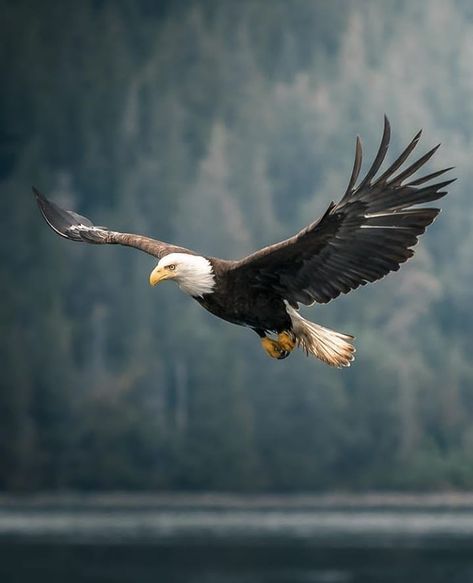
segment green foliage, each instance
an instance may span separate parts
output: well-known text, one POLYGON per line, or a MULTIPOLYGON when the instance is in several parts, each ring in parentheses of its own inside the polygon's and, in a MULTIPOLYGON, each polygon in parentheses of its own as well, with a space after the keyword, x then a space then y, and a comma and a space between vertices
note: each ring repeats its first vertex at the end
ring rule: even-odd
POLYGON ((471 22, 466 4, 435 0, 426 15, 407 2, 234 2, 210 1, 176 2, 86 1, 73 3, 19 1, 3 3, 0 54, 4 82, 0 97, 1 279, 0 330, 0 489, 15 490, 56 488, 278 490, 472 487, 473 367, 470 360, 472 259, 471 198, 466 186, 471 178, 472 93, 471 22), (365 137, 368 159, 380 136, 384 111, 393 121, 393 154, 423 125, 429 147, 435 139, 445 144, 433 163, 435 168, 455 164, 461 181, 442 205, 446 211, 423 239, 415 258, 395 276, 307 314, 313 320, 359 336, 357 360, 351 369, 337 372, 296 353, 282 363, 268 361, 253 333, 216 320, 170 286, 152 290, 146 281, 155 261, 132 250, 75 245, 59 239, 44 226, 29 191, 32 184, 100 224, 188 245, 210 255, 235 257, 294 233, 341 195, 350 174, 355 134, 365 137), (439 44, 448 27, 452 42, 439 44))

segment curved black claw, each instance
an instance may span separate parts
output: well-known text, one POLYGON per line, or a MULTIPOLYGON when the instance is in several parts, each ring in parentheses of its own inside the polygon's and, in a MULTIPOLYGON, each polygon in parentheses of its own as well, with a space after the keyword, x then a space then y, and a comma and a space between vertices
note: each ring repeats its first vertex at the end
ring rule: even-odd
POLYGON ((282 350, 281 350, 280 354, 277 358, 278 360, 282 360, 288 357, 290 353, 290 352, 282 350))

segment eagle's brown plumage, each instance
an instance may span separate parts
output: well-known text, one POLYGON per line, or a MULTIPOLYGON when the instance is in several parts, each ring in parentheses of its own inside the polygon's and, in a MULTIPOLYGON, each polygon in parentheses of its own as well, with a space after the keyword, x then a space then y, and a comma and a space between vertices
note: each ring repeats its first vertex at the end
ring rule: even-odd
MULTIPOLYGON (((375 160, 362 180, 358 183, 362 159, 361 141, 357 137, 354 167, 347 188, 339 203, 331 203, 323 216, 289 239, 264 248, 238 261, 230 261, 209 257, 201 264, 194 259, 195 269, 205 269, 207 263, 215 284, 206 292, 194 296, 207 310, 228 321, 253 328, 262 338, 264 348, 272 356, 283 359, 296 344, 328 363, 337 366, 348 365, 353 357, 352 336, 340 334, 304 320, 296 311, 298 304, 326 303, 341 294, 381 278, 411 257, 418 238, 433 221, 439 212, 439 208, 424 208, 417 205, 437 200, 446 194, 445 188, 454 180, 433 181, 452 168, 435 172, 416 179, 411 178, 436 152, 438 145, 402 170, 401 169, 418 143, 421 132, 417 134, 401 154, 384 172, 377 176, 387 153, 390 139, 390 124, 385 116, 383 137, 375 160), (279 334, 277 341, 266 338, 268 331, 279 334)), ((95 226, 86 218, 57 206, 34 189, 43 217, 55 232, 70 240, 99 244, 119 244, 137 248, 161 260, 171 254, 185 263, 185 257, 198 255, 193 251, 139 235, 122 233, 95 226)), ((160 279, 178 278, 179 268, 174 277, 168 272, 160 279)), ((188 290, 189 265, 185 282, 188 290)))

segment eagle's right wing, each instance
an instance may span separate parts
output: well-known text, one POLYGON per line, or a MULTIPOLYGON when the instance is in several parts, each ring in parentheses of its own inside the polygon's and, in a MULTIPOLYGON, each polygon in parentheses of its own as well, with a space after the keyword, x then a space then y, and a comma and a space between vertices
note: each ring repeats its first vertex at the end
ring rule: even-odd
POLYGON ((440 170, 413 180, 411 176, 425 164, 436 151, 435 147, 403 170, 398 172, 417 144, 420 136, 420 131, 401 154, 381 176, 376 177, 387 152, 390 138, 390 125, 385 117, 384 132, 377 155, 365 177, 356 185, 362 162, 361 142, 357 140, 354 166, 347 190, 338 204, 332 202, 323 216, 289 239, 261 249, 235 263, 233 270, 244 278, 248 285, 270 287, 295 307, 300 303, 308 305, 314 302, 325 303, 364 284, 378 280, 391 271, 397 271, 401 264, 411 257, 418 238, 433 221, 439 212, 439 208, 428 208, 417 205, 441 199, 446 193, 445 189, 453 180, 431 182, 451 168, 440 170))
POLYGON ((159 259, 170 253, 177 252, 194 253, 189 250, 168 244, 164 242, 140 235, 119 232, 110 230, 105 227, 96 227, 89 219, 74 212, 63 209, 48 199, 33 187, 33 191, 42 215, 51 229, 59 235, 69 240, 94 244, 118 244, 135 248, 145 252, 159 259))

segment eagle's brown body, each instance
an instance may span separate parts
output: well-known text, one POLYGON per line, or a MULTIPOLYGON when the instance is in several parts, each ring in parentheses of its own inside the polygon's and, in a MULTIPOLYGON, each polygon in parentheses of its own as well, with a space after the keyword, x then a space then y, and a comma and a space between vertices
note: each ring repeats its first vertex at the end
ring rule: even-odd
POLYGON ((265 287, 257 287, 249 288, 244 281, 244 274, 238 269, 232 269, 236 263, 214 258, 209 258, 216 276, 216 284, 214 292, 195 298, 204 308, 214 315, 231 323, 250 327, 259 332, 269 331, 278 333, 289 329, 291 322, 282 297, 273 293, 265 287))

